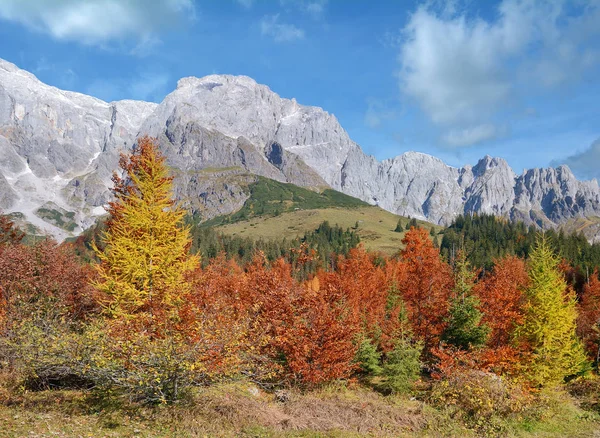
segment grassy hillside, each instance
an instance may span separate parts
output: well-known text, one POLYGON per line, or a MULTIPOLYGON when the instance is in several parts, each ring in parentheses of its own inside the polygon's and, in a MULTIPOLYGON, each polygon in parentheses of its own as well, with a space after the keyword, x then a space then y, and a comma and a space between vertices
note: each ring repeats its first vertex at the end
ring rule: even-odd
POLYGON ((596 241, 600 240, 597 236, 600 234, 600 217, 588 217, 584 218, 573 218, 569 220, 564 224, 559 227, 567 234, 578 233, 582 233, 589 240, 596 241))
MULTIPOLYGON (((269 239, 294 238, 316 229, 322 222, 327 221, 332 225, 338 225, 343 228, 351 228, 356 232, 367 249, 392 254, 400 249, 404 232, 395 232, 399 219, 404 227, 409 220, 332 189, 327 189, 320 193, 293 185, 259 177, 258 181, 249 187, 250 197, 239 211, 230 215, 220 216, 199 225, 203 227, 215 227, 216 232, 243 237, 269 239)), ((429 229, 433 226, 438 233, 442 228, 423 221, 418 221, 419 225, 429 229)))
MULTIPOLYGON (((327 220, 332 226, 337 225, 344 229, 350 229, 358 235, 362 244, 369 250, 393 254, 401 248, 406 225, 411 219, 399 216, 334 190, 327 189, 320 193, 290 184, 284 183, 261 177, 256 182, 249 185, 250 196, 241 210, 229 215, 220 216, 204 222, 199 222, 198 218, 191 218, 193 235, 199 234, 194 230, 212 227, 218 233, 245 238, 268 240, 292 239, 314 231, 327 220), (399 221, 403 231, 395 232, 399 221)), ((94 238, 99 245, 98 236, 103 227, 96 225, 75 238, 66 240, 74 243, 79 254, 86 260, 93 259, 90 243, 94 238)), ((419 225, 429 230, 433 227, 437 234, 444 228, 424 221, 416 221, 419 225)), ((442 235, 437 238, 441 243, 442 235)))
MULTIPOLYGON (((296 210, 275 216, 263 216, 221 225, 217 227, 216 231, 226 234, 265 239, 285 238, 293 238, 315 229, 324 221, 344 227, 355 229, 365 247, 370 250, 381 251, 388 254, 392 254, 400 249, 404 232, 394 232, 399 220, 404 225, 410 220, 388 212, 378 207, 364 205, 359 207, 333 207, 317 209, 296 210)), ((417 221, 421 225, 429 230, 432 226, 439 232, 442 228, 425 222, 417 221)))
POLYGON ((330 189, 326 189, 320 193, 290 184, 280 182, 265 178, 259 176, 258 181, 249 186, 250 196, 241 210, 230 215, 221 216, 205 222, 202 226, 215 226, 242 221, 259 216, 277 216, 287 212, 302 210, 320 209, 334 207, 351 208, 367 206, 368 204, 358 199, 330 189))

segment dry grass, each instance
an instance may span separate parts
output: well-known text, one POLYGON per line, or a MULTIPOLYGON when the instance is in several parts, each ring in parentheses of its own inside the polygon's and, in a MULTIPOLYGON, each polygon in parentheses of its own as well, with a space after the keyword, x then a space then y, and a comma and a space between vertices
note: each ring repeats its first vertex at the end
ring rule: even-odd
POLYGON ((600 217, 587 217, 585 218, 573 218, 569 220, 564 224, 560 228, 567 234, 578 233, 582 233, 589 239, 593 239, 597 236, 600 231, 600 217))
MULTIPOLYGON (((0 405, 0 437, 282 437, 348 437, 479 436, 444 409, 435 409, 420 401, 394 396, 384 396, 365 387, 340 385, 305 393, 291 391, 285 402, 280 402, 274 394, 265 392, 248 383, 236 383, 200 389, 187 400, 176 405, 152 408, 95 398, 92 394, 80 391, 48 391, 29 393, 11 391, 9 397, 4 396, 0 405)), ((590 437, 597 436, 598 423, 596 417, 585 418, 581 409, 571 400, 561 401, 561 397, 556 396, 542 406, 533 420, 523 419, 508 425, 506 436, 590 437)))
MULTIPOLYGON (((285 237, 290 238, 301 236, 308 231, 314 230, 324 221, 328 221, 332 225, 337 224, 344 228, 353 228, 359 222, 357 231, 366 249, 392 254, 398 251, 402 246, 401 241, 405 233, 393 232, 400 217, 377 207, 367 206, 369 207, 345 208, 332 208, 312 210, 300 210, 289 212, 273 217, 257 217, 249 220, 221 226, 215 229, 226 234, 267 239, 272 239, 285 237)), ((433 225, 426 222, 418 221, 422 226, 429 230, 433 225)), ((434 226, 438 233, 442 228, 438 226, 434 226)), ((404 223, 409 219, 403 219, 404 223)))
POLYGON ((370 390, 358 387, 351 390, 338 388, 307 393, 291 392, 287 402, 279 402, 273 394, 264 392, 249 384, 230 384, 201 390, 189 400, 178 405, 154 408, 117 404, 105 404, 82 391, 49 391, 34 393, 24 393, 5 400, 0 407, 0 437, 82 436, 165 437, 232 437, 236 436, 259 437, 294 437, 411 436, 425 434, 428 422, 420 402, 383 396, 370 390))

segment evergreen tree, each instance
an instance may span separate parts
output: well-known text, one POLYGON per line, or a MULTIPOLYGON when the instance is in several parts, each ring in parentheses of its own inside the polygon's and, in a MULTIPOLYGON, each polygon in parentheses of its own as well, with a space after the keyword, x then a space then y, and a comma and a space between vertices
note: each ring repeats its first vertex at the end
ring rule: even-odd
POLYGON ((465 253, 459 250, 455 261, 454 278, 455 282, 454 291, 454 297, 451 303, 449 311, 448 324, 442 336, 442 340, 450 344, 465 350, 485 344, 489 331, 489 327, 482 323, 483 314, 479 310, 479 300, 473 293, 474 279, 475 275, 471 269, 465 253))
POLYGON ((554 386, 563 382, 566 377, 577 374, 583 370, 586 364, 585 354, 581 343, 575 334, 577 314, 575 295, 568 287, 558 267, 559 261, 545 236, 540 236, 538 239, 530 257, 530 285, 526 292, 526 305, 523 325, 517 331, 518 339, 532 349, 532 358, 527 367, 527 373, 530 380, 540 386, 554 386))
POLYGON ((382 370, 380 365, 381 359, 381 354, 369 338, 364 338, 360 343, 356 354, 355 361, 358 365, 361 371, 367 375, 376 376, 380 374, 382 370))
POLYGON ((404 229, 402 225, 402 219, 398 219, 397 225, 396 226, 394 230, 394 232, 402 232, 404 229))

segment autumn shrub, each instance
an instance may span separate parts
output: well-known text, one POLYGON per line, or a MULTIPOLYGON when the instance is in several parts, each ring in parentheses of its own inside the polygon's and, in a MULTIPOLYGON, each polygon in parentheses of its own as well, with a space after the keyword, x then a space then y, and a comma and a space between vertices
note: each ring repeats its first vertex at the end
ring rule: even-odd
POLYGON ((598 271, 594 270, 586 284, 584 285, 581 298, 578 304, 578 309, 579 313, 577 321, 577 332, 584 344, 589 359, 595 362, 597 367, 600 360, 600 281, 598 277, 598 271))
POLYGON ((299 383, 312 386, 338 379, 350 377, 355 368, 354 359, 357 347, 354 341, 359 329, 354 309, 348 301, 347 291, 338 289, 330 283, 323 284, 318 291, 311 288, 301 287, 291 304, 289 326, 277 327, 275 341, 280 349, 291 378, 299 383))
POLYGON ((427 398, 428 402, 441 409, 448 411, 453 417, 458 418, 470 427, 475 429, 484 436, 501 435, 505 429, 509 420, 518 418, 528 408, 532 401, 532 397, 518 384, 494 374, 467 368, 463 368, 446 375, 441 379, 435 382, 427 398))
POLYGON ((82 320, 97 313, 98 308, 93 298, 93 289, 89 284, 94 274, 89 267, 78 264, 70 250, 50 240, 44 240, 32 246, 12 245, 0 249, 0 287, 2 311, 1 329, 7 334, 15 322, 23 321, 31 316, 46 313, 48 318, 62 318, 70 320, 82 320))
POLYGON ((183 340, 171 337, 165 338, 153 338, 141 335, 131 340, 118 342, 102 333, 98 340, 101 348, 92 359, 87 373, 101 391, 112 396, 125 397, 132 401, 148 404, 159 404, 173 402, 183 397, 189 389, 205 371, 192 345, 183 340))
POLYGON ((98 312, 92 298, 93 292, 88 283, 93 274, 87 267, 79 265, 68 248, 61 247, 48 239, 33 246, 13 245, 5 246, 0 252, 0 286, 2 313, 0 320, 0 367, 15 371, 24 384, 37 387, 58 386, 72 386, 87 384, 81 372, 83 367, 81 351, 83 347, 82 333, 85 329, 84 321, 92 318, 98 312))
POLYGON ((590 375, 573 380, 567 384, 566 389, 572 396, 576 397, 582 408, 595 412, 600 414, 600 377, 596 374, 590 374, 590 375))
POLYGON ((12 368, 19 377, 19 382, 24 388, 36 390, 59 388, 90 388, 95 386, 93 375, 89 374, 90 366, 100 345, 92 341, 87 332, 91 326, 77 324, 76 326, 59 320, 51 321, 34 317, 14 325, 11 338, 5 339, 4 347, 11 352, 12 368))
POLYGON ((261 312, 261 306, 254 302, 247 275, 236 262, 221 255, 211 260, 207 267, 203 269, 197 268, 191 275, 192 288, 181 311, 182 328, 187 327, 185 334, 203 349, 202 358, 207 369, 206 384, 219 376, 231 376, 242 373, 253 380, 263 381, 273 376, 277 367, 268 355, 267 350, 271 340, 271 328, 266 324, 261 312))
POLYGON ((516 328, 522 323, 524 318, 525 292, 530 283, 525 261, 515 256, 506 256, 503 258, 494 260, 494 269, 486 273, 480 281, 475 284, 473 289, 481 304, 483 315, 482 322, 491 329, 487 344, 491 349, 509 345, 516 328))

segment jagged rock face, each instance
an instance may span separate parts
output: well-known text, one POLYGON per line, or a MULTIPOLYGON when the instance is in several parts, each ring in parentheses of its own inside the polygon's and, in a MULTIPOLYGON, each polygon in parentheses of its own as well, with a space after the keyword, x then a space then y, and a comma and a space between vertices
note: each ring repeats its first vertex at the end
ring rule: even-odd
POLYGON ((464 197, 465 201, 464 210, 465 213, 481 213, 492 214, 502 216, 509 216, 513 207, 515 198, 514 188, 515 184, 516 176, 505 160, 487 156, 480 160, 474 168, 467 167, 463 168, 460 180, 461 186, 464 190, 464 197))
POLYGON ((0 174, 0 208, 5 209, 10 208, 18 199, 18 195, 14 191, 7 180, 4 176, 0 174))
POLYGON ((83 227, 93 222, 92 214, 94 207, 99 207, 95 213, 103 212, 101 206, 107 199, 107 189, 119 151, 129 149, 133 143, 141 121, 146 118, 156 105, 151 103, 130 101, 107 103, 86 95, 61 90, 43 84, 32 75, 5 61, 0 60, 0 162, 1 186, 9 185, 10 189, 2 187, 1 206, 5 211, 21 211, 32 224, 60 238, 65 237, 65 231, 46 221, 37 214, 38 209, 50 201, 60 209, 76 213, 76 222, 83 227))
MULTIPOLYGON (((57 214, 75 213, 76 233, 92 223, 95 217, 105 213, 104 206, 110 198, 111 176, 118 167, 119 153, 130 151, 138 136, 147 134, 158 137, 169 165, 183 171, 183 176, 176 182, 178 194, 192 210, 200 212, 207 218, 239 209, 247 197, 239 176, 224 183, 222 175, 201 173, 206 168, 231 168, 309 187, 328 187, 327 183, 295 154, 281 148, 279 162, 271 163, 265 154, 267 145, 277 144, 278 121, 298 106, 295 102, 283 99, 249 78, 217 77, 208 80, 191 78, 180 81, 179 87, 160 104, 128 100, 109 103, 82 94, 64 91, 43 84, 31 74, 6 61, 0 60, 0 208, 6 212, 21 212, 31 224, 61 239, 71 233, 42 216, 39 210, 52 201, 57 214), (273 119, 268 129, 263 129, 268 119, 273 119), (219 87, 224 87, 227 91, 219 93, 219 87)), ((253 177, 247 176, 245 186, 253 177)))
POLYGON ((596 180, 583 182, 578 181, 567 166, 561 166, 557 168, 527 170, 517 179, 515 189, 515 207, 511 217, 515 219, 524 219, 530 222, 534 222, 542 227, 563 222, 571 218, 597 216, 600 211, 600 191, 596 180), (550 224, 545 223, 550 220, 550 224))
POLYGON ((0 208, 8 212, 22 212, 32 224, 61 238, 67 234, 40 216, 39 207, 53 205, 58 212, 75 213, 76 233, 104 211, 103 207, 110 198, 110 177, 118 165, 119 153, 130 149, 140 135, 157 137, 162 150, 175 173, 175 193, 182 204, 206 218, 233 212, 240 208, 248 197, 247 187, 258 175, 311 188, 331 187, 396 213, 446 225, 460 213, 489 213, 523 221, 547 228, 578 217, 600 216, 600 190, 596 181, 579 182, 565 165, 555 169, 532 169, 517 177, 503 159, 485 157, 472 167, 454 168, 429 155, 411 152, 380 162, 364 153, 349 137, 334 116, 319 108, 299 105, 296 101, 282 98, 265 86, 245 76, 212 75, 202 78, 185 78, 179 81, 177 88, 159 104, 134 101, 105 102, 85 95, 60 90, 43 84, 32 75, 0 59, 0 208))
MULTIPOLYGON (((170 164, 185 169, 201 169, 208 166, 222 167, 238 166, 252 173, 281 181, 309 187, 328 187, 318 170, 305 165, 302 161, 302 155, 291 148, 298 140, 294 138, 293 143, 281 141, 281 126, 286 124, 286 119, 295 115, 305 109, 292 100, 282 99, 268 88, 245 76, 212 75, 204 78, 185 78, 180 80, 176 90, 168 95, 141 127, 140 132, 158 138, 170 164)), ((308 108, 309 112, 318 114, 316 121, 330 116, 320 109, 308 108)), ((311 132, 320 132, 318 126, 308 130, 308 124, 302 124, 303 128, 311 132)))
POLYGON ((445 165, 440 159, 424 154, 410 152, 380 163, 371 157, 365 157, 360 149, 355 149, 346 162, 342 174, 342 191, 378 205, 387 210, 406 216, 418 217, 437 223, 447 223, 462 209, 462 192, 456 181, 459 175, 459 170, 445 165), (370 175, 365 178, 366 171, 370 175))

